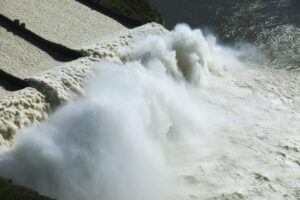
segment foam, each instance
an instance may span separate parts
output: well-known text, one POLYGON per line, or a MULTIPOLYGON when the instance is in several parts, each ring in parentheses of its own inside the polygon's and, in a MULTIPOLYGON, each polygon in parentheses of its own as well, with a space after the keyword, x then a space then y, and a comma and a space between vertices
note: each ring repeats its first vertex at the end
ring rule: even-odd
POLYGON ((87 57, 76 60, 62 65, 58 67, 44 72, 26 79, 29 83, 31 87, 36 88, 44 94, 53 107, 54 108, 64 103, 84 94, 83 88, 82 88, 85 78, 94 73, 95 68, 95 61, 104 60, 109 60, 117 63, 121 63, 122 59, 134 44, 147 36, 158 34, 163 34, 167 32, 161 25, 153 23, 145 25, 102 40, 93 45, 87 47, 82 50, 87 57))
POLYGON ((94 74, 97 67, 94 62, 101 60, 109 60, 118 63, 122 63, 122 58, 134 44, 136 42, 149 35, 156 34, 163 34, 167 32, 160 24, 151 23, 140 27, 117 34, 114 36, 108 37, 90 46, 83 48, 82 53, 83 51, 86 57, 73 61, 62 64, 59 66, 46 70, 43 68, 39 70, 40 73, 36 74, 37 72, 33 70, 27 73, 22 73, 21 77, 26 77, 25 79, 29 84, 31 88, 27 88, 17 92, 0 92, 6 96, 1 98, 0 103, 1 108, 0 113, 0 135, 2 135, 1 144, 7 143, 8 144, 15 134, 17 130, 25 126, 36 125, 46 118, 50 110, 54 110, 68 101, 73 100, 84 94, 83 86, 86 78, 94 74), (24 102, 27 106, 23 106, 24 102))
MULTIPOLYGON (((299 76, 286 71, 260 68, 243 57, 250 51, 243 52, 219 45, 213 36, 203 35, 200 30, 191 30, 187 25, 180 25, 175 30, 164 35, 150 37, 130 47, 130 51, 116 52, 122 58, 109 62, 91 56, 81 63, 92 70, 80 77, 75 91, 84 91, 84 97, 74 96, 78 99, 63 106, 46 121, 36 128, 28 128, 21 130, 12 149, 1 153, 0 173, 36 190, 63 199, 105 199, 109 200, 130 199, 234 199, 241 198, 269 199, 298 198, 299 184, 299 123, 300 117, 299 76), (82 90, 83 76, 89 80, 82 90)), ((72 81, 63 86, 63 80, 58 77, 51 86, 59 87, 57 99, 63 99, 65 94, 66 102, 74 98, 71 88, 72 81)), ((81 74, 80 70, 71 66, 60 70, 70 69, 70 73, 81 74)))
POLYGON ((48 103, 46 102, 45 98, 41 93, 36 90, 32 88, 25 88, 25 89, 12 93, 6 96, 0 100, 0 145, 8 145, 10 140, 14 137, 18 129, 28 126, 33 125, 37 125, 41 121, 47 118, 50 107, 48 103))

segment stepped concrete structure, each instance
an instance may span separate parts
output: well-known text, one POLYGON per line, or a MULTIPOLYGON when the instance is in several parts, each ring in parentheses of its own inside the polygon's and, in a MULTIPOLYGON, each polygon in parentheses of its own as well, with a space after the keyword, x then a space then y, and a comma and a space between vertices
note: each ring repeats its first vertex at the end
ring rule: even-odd
MULTIPOLYGON (((130 15, 130 9, 136 9, 136 5, 128 6, 130 2, 135 4, 136 0, 120 0, 125 9, 115 7, 117 0, 0 0, 0 148, 4 149, 13 145, 14 137, 22 127, 38 125, 60 106, 83 95, 84 81, 95 73, 96 68, 101 67, 96 62, 103 60, 120 63, 126 62, 126 58, 130 50, 135 43, 150 35, 166 34, 167 30, 162 25, 155 23, 148 23, 138 27, 123 22, 128 18, 134 21, 139 18, 136 12, 130 15), (117 17, 110 15, 119 11, 123 12, 117 17), (122 21, 119 16, 125 16, 122 21), (110 7, 109 2, 114 3, 110 7)), ((176 179, 181 186, 176 193, 175 199, 200 199, 202 190, 211 197, 206 199, 252 199, 254 193, 260 200, 263 195, 277 194, 286 199, 299 199, 300 195, 299 184, 300 142, 298 129, 300 104, 299 87, 300 78, 298 74, 291 74, 284 70, 262 69, 251 68, 236 76, 228 79, 229 86, 235 85, 244 91, 240 93, 231 92, 230 88, 221 92, 215 91, 217 95, 207 95, 207 100, 229 113, 237 116, 235 123, 243 124, 239 129, 228 129, 229 140, 221 144, 225 154, 221 154, 214 158, 201 154, 186 158, 175 157, 176 163, 189 161, 191 165, 183 168, 181 164, 173 166, 176 171, 176 179), (249 103, 249 107, 245 107, 245 111, 253 106, 257 110, 263 110, 258 114, 250 112, 245 115, 239 115, 242 109, 238 105, 245 105, 249 103), (253 123, 247 119, 254 117, 260 121, 253 123), (233 185, 244 186, 240 188, 230 188, 233 185), (222 190, 223 186, 229 184, 229 188, 222 190), (272 167, 275 173, 268 173, 272 167), (264 120, 270 117, 275 121, 264 120), (263 104, 257 104, 258 99, 263 104), (242 157, 236 155, 239 151, 242 157), (293 127, 287 130, 287 126, 293 127)), ((10 180, 0 178, 0 199, 23 200, 50 199, 15 184, 10 180)), ((141 12, 141 22, 148 22, 149 18, 141 12)))
POLYGON ((121 62, 120 58, 133 42, 150 34, 159 34, 167 31, 160 25, 152 23, 133 29, 128 29, 121 20, 119 21, 95 9, 97 5, 92 6, 75 0, 55 0, 51 1, 45 0, 40 1, 32 0, 2 0, 0 4, 0 125, 0 145, 8 145, 18 129, 30 125, 36 125, 41 121, 47 118, 48 114, 65 102, 83 94, 82 86, 85 78, 93 72, 95 60, 108 59, 117 62, 121 62))
POLYGON ((28 76, 33 75, 40 72, 60 64, 60 61, 56 60, 47 53, 33 44, 25 40, 24 39, 3 27, 0 26, 0 56, 1 70, 5 70, 4 71, 20 78, 24 78, 28 76))
POLYGON ((127 29, 125 26, 113 19, 81 3, 74 0, 42 0, 38 1, 34 0, 2 0, 0 4, 0 13, 12 20, 19 20, 19 23, 23 23, 26 28, 48 40, 74 49, 82 47, 123 30, 127 29))
POLYGON ((59 65, 61 61, 68 61, 81 56, 79 51, 77 54, 75 50, 79 50, 84 46, 127 29, 127 28, 115 20, 76 1, 72 0, 56 0, 52 1, 44 0, 40 1, 32 0, 4 0, 0 2, 1 25, 0 30, 1 52, 0 50, 1 68, 7 72, 12 74, 20 78, 24 78, 30 76, 59 65))
MULTIPOLYGON (((0 148, 13 145, 13 138, 19 129, 28 126, 37 125, 48 117, 48 115, 65 102, 76 98, 84 93, 83 88, 84 80, 93 73, 96 67, 94 62, 103 59, 120 62, 122 57, 134 42, 151 34, 161 34, 167 31, 160 25, 151 23, 134 29, 135 23, 139 17, 137 13, 134 14, 135 19, 123 18, 124 13, 117 14, 118 10, 110 11, 110 5, 106 2, 103 9, 98 1, 60 0, 0 0, 0 148)), ((8 180, 1 179, 0 187, 1 188, 0 198, 18 199, 21 197, 26 200, 37 199, 49 199, 41 196, 37 193, 15 185, 8 180)), ((151 21, 151 16, 147 15, 147 20, 151 21)), ((141 17, 141 23, 145 22, 145 18, 141 17)), ((130 5, 125 9, 127 13, 130 5)), ((147 5, 143 1, 143 6, 147 5)))

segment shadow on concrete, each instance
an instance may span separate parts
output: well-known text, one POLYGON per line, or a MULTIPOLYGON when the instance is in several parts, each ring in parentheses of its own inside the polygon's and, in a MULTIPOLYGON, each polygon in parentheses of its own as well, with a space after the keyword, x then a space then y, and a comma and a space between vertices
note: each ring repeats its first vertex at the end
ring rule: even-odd
POLYGON ((25 28, 26 24, 24 23, 20 23, 18 19, 16 19, 13 21, 5 16, 1 14, 0 15, 0 26, 1 26, 7 29, 7 31, 11 32, 16 35, 22 38, 28 42, 42 50, 52 57, 54 59, 58 61, 65 62, 74 60, 83 56, 81 52, 78 50, 71 49, 60 44, 55 43, 45 39, 33 32, 25 28))
POLYGON ((142 23, 137 20, 132 19, 124 16, 118 15, 115 13, 103 7, 98 4, 93 0, 74 0, 88 7, 109 17, 117 21, 123 25, 128 28, 133 28, 141 25, 144 23, 142 23))
POLYGON ((8 91, 16 91, 24 88, 29 86, 27 82, 19 78, 15 77, 4 71, 0 69, 0 86, 7 90, 8 91))

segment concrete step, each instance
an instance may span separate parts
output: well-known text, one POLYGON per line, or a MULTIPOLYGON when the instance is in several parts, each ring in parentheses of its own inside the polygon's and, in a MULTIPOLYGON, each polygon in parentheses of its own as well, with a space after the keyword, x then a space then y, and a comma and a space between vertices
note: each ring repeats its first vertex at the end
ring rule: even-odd
POLYGON ((127 28, 115 20, 95 10, 93 10, 89 7, 74 0, 1 0, 0 5, 0 13, 6 16, 12 20, 18 19, 20 23, 24 23, 25 27, 42 37, 50 41, 61 44, 70 48, 79 48, 85 45, 90 44, 120 31, 128 29, 127 28))
POLYGON ((20 36, 15 34, 4 27, 0 25, 0 69, 17 77, 22 78, 28 77, 41 72, 54 66, 60 65, 61 62, 56 60, 50 55, 37 46, 31 43, 20 36))
MULTIPOLYGON (((122 30, 128 30, 125 26, 113 19, 75 0, 43 0, 39 1, 33 0, 0 0, 0 70, 18 78, 22 79, 30 77, 60 65, 65 62, 77 59, 81 56, 80 52, 72 49, 79 49, 87 44, 91 44, 104 38, 115 34, 122 30)), ((0 72, 0 99, 10 94, 13 90, 22 89, 3 77, 0 72)))
MULTIPOLYGON (((91 45, 82 48, 86 56, 75 60, 63 63, 59 66, 55 67, 42 68, 42 70, 31 68, 35 70, 27 76, 20 76, 25 78, 19 84, 23 81, 30 86, 21 90, 12 92, 4 91, 6 96, 0 98, 0 146, 9 145, 18 129, 30 125, 38 125, 42 120, 46 119, 48 114, 66 102, 75 99, 84 94, 84 82, 89 75, 90 77, 99 66, 96 61, 105 60, 122 63, 122 59, 136 42, 141 40, 150 35, 159 34, 163 34, 168 31, 158 24, 150 23, 134 29, 124 31, 118 34, 99 41, 91 45)), ((17 66, 16 71, 11 73, 17 73, 17 66)))
POLYGON ((67 101, 72 100, 84 93, 83 89, 84 81, 89 75, 93 74, 98 66, 96 61, 107 60, 114 62, 121 63, 123 57, 125 57, 135 43, 142 40, 146 37, 152 35, 164 34, 168 31, 161 25, 154 23, 150 23, 130 30, 121 32, 121 33, 97 42, 94 44, 82 48, 86 54, 86 57, 62 64, 61 66, 46 71, 26 79, 30 86, 36 88, 46 96, 47 100, 51 105, 54 108, 61 105, 67 101))

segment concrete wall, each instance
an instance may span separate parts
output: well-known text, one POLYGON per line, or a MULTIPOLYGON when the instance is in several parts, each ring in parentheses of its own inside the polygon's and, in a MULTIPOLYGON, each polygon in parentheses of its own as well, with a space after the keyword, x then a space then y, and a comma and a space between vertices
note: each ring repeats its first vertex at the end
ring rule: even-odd
MULTIPOLYGON (((75 0, 1 0, 0 5, 0 145, 9 146, 18 129, 30 125, 37 125, 41 121, 47 118, 48 114, 67 101, 71 100, 83 94, 82 86, 86 77, 92 74, 95 69, 94 64, 97 60, 106 59, 116 62, 121 62, 120 57, 134 42, 150 34, 160 34, 166 31, 163 27, 157 24, 148 24, 144 26, 128 30, 128 24, 105 11, 97 4, 90 4, 75 0)), ((122 2, 120 7, 133 7, 122 2)), ((145 7, 146 3, 142 2, 139 7, 145 7)))

